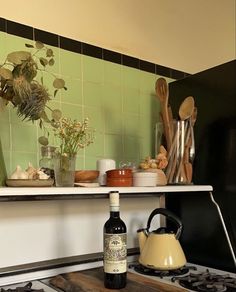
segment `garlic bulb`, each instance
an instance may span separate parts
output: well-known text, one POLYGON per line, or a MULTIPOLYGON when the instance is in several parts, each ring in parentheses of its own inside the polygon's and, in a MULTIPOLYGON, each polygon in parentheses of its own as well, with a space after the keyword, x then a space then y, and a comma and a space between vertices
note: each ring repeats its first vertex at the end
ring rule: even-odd
POLYGON ((39 177, 39 179, 48 179, 50 176, 43 172, 44 171, 38 170, 37 173, 39 177))
POLYGON ((15 171, 11 174, 10 179, 18 179, 19 172, 23 170, 21 169, 20 165, 17 165, 15 171))
POLYGON ((20 166, 21 165, 17 165, 15 171, 11 174, 10 179, 28 179, 28 173, 22 170, 20 166))
POLYGON ((26 171, 28 174, 28 179, 37 179, 37 169, 33 167, 33 166, 29 161, 28 168, 27 167, 26 171))

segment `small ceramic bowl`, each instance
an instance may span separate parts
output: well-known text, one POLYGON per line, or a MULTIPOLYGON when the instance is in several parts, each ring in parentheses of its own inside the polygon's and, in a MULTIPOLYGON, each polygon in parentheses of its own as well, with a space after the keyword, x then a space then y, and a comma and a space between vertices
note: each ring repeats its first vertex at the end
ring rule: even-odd
POLYGON ((110 170, 106 171, 107 179, 106 185, 110 187, 128 187, 132 186, 133 182, 133 174, 132 169, 112 169, 114 170, 110 170))
POLYGON ((107 178, 107 183, 105 184, 109 187, 130 187, 133 185, 133 181, 132 178, 107 178))
POLYGON ((76 171, 75 172, 75 181, 76 183, 81 182, 91 182, 95 181, 98 177, 99 175, 99 171, 97 170, 78 170, 76 171))
POLYGON ((156 186, 157 184, 157 174, 152 172, 135 172, 133 176, 133 185, 137 187, 139 187, 144 186, 142 187, 151 186, 156 186))
POLYGON ((107 177, 108 178, 132 178, 132 173, 133 175, 132 169, 114 169, 106 171, 107 177))
POLYGON ((167 185, 167 179, 165 174, 163 170, 159 169, 148 169, 144 171, 149 172, 151 172, 156 173, 157 177, 157 186, 166 185, 167 185))

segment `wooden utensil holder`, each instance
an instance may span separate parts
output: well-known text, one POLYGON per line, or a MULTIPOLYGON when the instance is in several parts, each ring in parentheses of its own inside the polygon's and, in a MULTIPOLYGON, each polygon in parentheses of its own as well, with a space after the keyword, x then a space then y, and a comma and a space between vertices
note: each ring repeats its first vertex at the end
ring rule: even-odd
POLYGON ((189 153, 192 141, 191 136, 193 132, 191 124, 189 120, 184 121, 178 121, 174 122, 173 128, 174 130, 173 137, 170 149, 168 153, 168 165, 165 171, 167 178, 168 184, 190 184, 192 181, 192 165, 189 160, 189 153))

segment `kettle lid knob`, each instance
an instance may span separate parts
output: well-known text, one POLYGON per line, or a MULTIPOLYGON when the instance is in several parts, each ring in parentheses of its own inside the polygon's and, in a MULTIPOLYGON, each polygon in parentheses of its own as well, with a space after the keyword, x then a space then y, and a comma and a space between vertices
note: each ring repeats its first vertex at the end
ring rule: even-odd
POLYGON ((158 234, 174 234, 173 230, 171 230, 167 227, 161 227, 159 228, 154 231, 153 232, 153 233, 158 234))

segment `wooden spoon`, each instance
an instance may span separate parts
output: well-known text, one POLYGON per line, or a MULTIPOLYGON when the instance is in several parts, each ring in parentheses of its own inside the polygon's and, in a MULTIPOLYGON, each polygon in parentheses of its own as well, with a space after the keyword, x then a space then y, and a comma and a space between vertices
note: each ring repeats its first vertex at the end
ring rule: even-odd
MULTIPOLYGON (((175 169, 171 171, 172 176, 173 175, 174 175, 176 167, 177 167, 177 161, 179 161, 179 163, 176 174, 175 179, 176 183, 180 180, 179 179, 180 174, 183 181, 185 183, 187 179, 185 173, 183 165, 184 147, 188 141, 190 134, 190 130, 191 126, 187 131, 187 124, 186 122, 186 127, 183 129, 186 133, 184 141, 183 149, 179 149, 182 150, 179 152, 177 148, 176 150, 177 144, 177 140, 181 138, 180 137, 176 137, 172 146, 173 146, 174 150, 174 155, 177 155, 177 151, 180 153, 180 157, 176 157, 176 159, 173 159, 173 163, 170 167, 175 169)), ((182 122, 190 118, 193 114, 194 108, 194 103, 195 105, 194 98, 191 96, 187 96, 183 101, 180 106, 179 111, 179 116, 182 122)), ((174 178, 170 176, 170 181, 174 178)))
POLYGON ((193 113, 194 109, 194 103, 195 105, 194 98, 191 96, 189 96, 184 99, 184 100, 181 104, 179 110, 179 116, 182 121, 183 121, 191 117, 193 113))
POLYGON ((160 101, 161 107, 162 116, 163 120, 164 130, 167 146, 167 151, 169 151, 171 146, 171 137, 170 122, 168 110, 168 102, 169 94, 168 85, 165 79, 163 78, 158 78, 156 82, 156 87, 155 85, 156 93, 156 94, 160 101))
MULTIPOLYGON (((179 110, 179 116, 181 119, 183 121, 189 118, 190 118, 193 113, 194 109, 194 100, 192 96, 188 96, 190 97, 185 98, 183 102, 181 104, 179 110)), ((172 157, 172 153, 176 145, 177 141, 176 142, 177 136, 177 131, 175 131, 175 135, 173 139, 173 144, 172 142, 171 148, 168 154, 168 159, 171 155, 172 157)))

